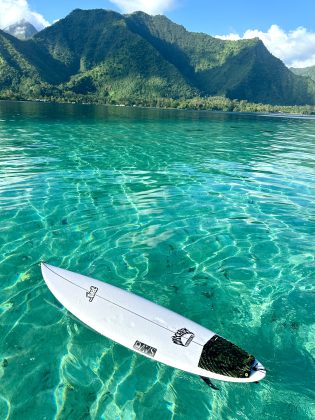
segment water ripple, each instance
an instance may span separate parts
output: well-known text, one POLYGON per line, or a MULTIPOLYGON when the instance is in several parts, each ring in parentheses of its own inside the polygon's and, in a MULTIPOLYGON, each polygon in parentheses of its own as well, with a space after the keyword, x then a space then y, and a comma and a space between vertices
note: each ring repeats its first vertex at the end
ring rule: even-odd
POLYGON ((138 419, 151 417, 155 419, 200 418, 261 418, 261 413, 270 418, 314 419, 313 392, 315 365, 314 275, 315 189, 314 178, 315 132, 313 119, 276 118, 222 114, 123 109, 41 104, 12 104, 0 103, 0 255, 2 292, 0 296, 0 408, 1 418, 53 418, 138 419), (43 260, 113 283, 162 304, 214 330, 257 355, 268 368, 267 379, 259 386, 248 387, 225 383, 220 384, 221 393, 211 393, 198 378, 143 358, 80 325, 61 308, 44 285, 38 265, 43 260))

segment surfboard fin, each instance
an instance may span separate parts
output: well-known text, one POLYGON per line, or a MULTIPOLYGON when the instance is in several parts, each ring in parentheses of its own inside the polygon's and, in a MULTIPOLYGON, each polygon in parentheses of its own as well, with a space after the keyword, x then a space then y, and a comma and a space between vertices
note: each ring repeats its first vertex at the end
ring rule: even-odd
POLYGON ((201 379, 211 388, 215 390, 219 390, 219 388, 215 385, 214 385, 210 379, 206 377, 200 376, 201 379))

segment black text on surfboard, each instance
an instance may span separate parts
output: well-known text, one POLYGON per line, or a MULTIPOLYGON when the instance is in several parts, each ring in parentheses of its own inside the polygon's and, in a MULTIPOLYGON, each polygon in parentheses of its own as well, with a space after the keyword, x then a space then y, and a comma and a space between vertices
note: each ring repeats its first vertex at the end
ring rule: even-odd
POLYGON ((86 297, 89 298, 89 302, 92 302, 98 290, 98 288, 94 286, 90 286, 90 291, 88 292, 86 292, 86 297))
POLYGON ((156 353, 157 349, 150 346, 137 340, 134 344, 133 347, 134 349, 151 357, 154 357, 156 353))
POLYGON ((173 343, 187 347, 190 344, 194 337, 194 335, 192 332, 185 328, 180 328, 182 329, 177 330, 175 334, 172 337, 172 339, 173 343))

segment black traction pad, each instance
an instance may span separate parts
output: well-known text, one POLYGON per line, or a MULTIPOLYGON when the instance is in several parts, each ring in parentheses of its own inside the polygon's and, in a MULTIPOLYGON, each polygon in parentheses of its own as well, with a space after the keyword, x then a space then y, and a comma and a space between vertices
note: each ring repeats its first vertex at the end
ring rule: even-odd
POLYGON ((251 369, 255 360, 254 356, 251 355, 232 343, 217 335, 215 335, 205 344, 199 361, 198 367, 221 375, 238 378, 246 378, 250 376, 251 369))

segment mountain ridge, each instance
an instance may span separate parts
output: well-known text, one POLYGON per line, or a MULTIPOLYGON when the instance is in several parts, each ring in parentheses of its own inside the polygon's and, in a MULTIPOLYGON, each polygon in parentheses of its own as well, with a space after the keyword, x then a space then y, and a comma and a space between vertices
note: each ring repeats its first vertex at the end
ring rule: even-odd
POLYGON ((308 77, 315 81, 315 65, 311 66, 310 66, 302 68, 295 68, 291 67, 290 69, 294 74, 305 77, 308 77))
POLYGON ((109 103, 127 101, 136 103, 143 98, 186 98, 216 96, 224 96, 228 98, 281 105, 294 105, 315 104, 315 83, 308 79, 295 75, 278 59, 270 54, 260 39, 229 41, 218 39, 206 34, 189 32, 181 25, 176 24, 163 15, 151 16, 141 12, 124 15, 102 9, 87 10, 75 9, 69 15, 34 35, 31 40, 19 41, 0 30, 0 92, 25 95, 27 89, 29 96, 50 98, 55 97, 71 98, 86 96, 88 100, 109 103))

